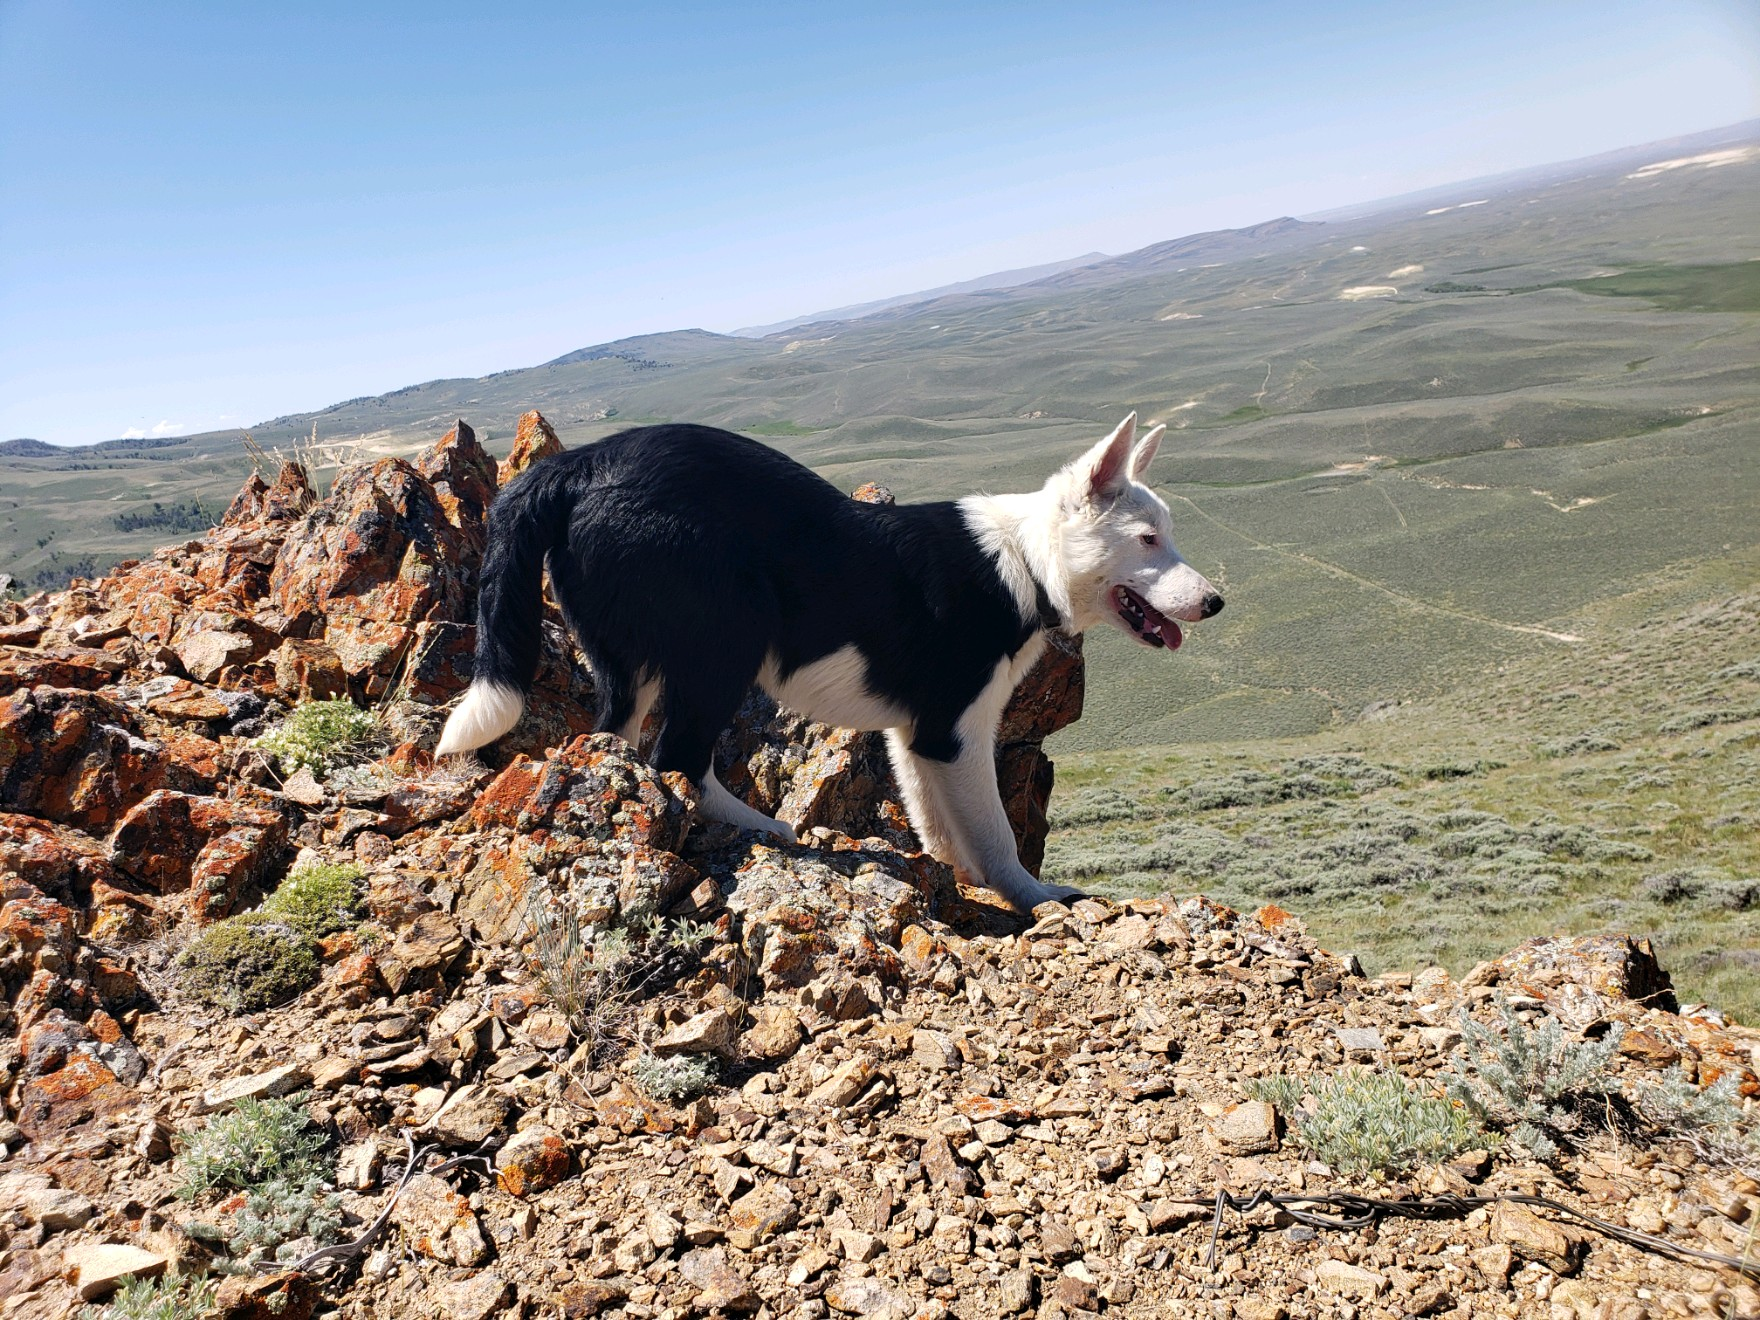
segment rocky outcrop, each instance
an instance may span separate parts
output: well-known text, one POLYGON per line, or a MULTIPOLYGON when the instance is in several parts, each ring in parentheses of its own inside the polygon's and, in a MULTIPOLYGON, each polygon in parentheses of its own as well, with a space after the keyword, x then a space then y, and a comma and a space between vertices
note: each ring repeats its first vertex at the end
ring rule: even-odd
MULTIPOLYGON (((343 470, 328 496, 290 531, 274 561, 267 598, 271 606, 290 621, 301 621, 335 653, 351 682, 370 698, 382 696, 414 639, 415 625, 427 622, 460 622, 470 617, 475 595, 475 566, 482 540, 480 511, 472 522, 470 498, 453 494, 444 505, 432 484, 407 462, 390 458, 343 470)), ((453 436, 452 452, 445 458, 423 456, 438 470, 460 469, 459 484, 469 488, 470 467, 453 436)))
POLYGON ((504 486, 539 459, 562 452, 563 447, 555 432, 538 411, 532 410, 519 417, 514 443, 508 458, 501 463, 499 469, 499 482, 504 486))

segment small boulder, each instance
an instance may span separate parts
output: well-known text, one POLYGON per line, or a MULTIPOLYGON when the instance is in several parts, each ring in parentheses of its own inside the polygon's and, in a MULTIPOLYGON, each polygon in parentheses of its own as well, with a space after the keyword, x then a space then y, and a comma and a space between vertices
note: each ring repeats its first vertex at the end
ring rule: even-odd
POLYGON ((504 1128, 511 1109, 511 1102, 499 1092, 477 1084, 470 1084, 453 1093, 429 1122, 428 1127, 442 1144, 455 1148, 474 1148, 504 1128))
POLYGON ((392 1218, 418 1252, 446 1263, 463 1266, 477 1266, 488 1260, 489 1250, 478 1220, 467 1199, 455 1192, 438 1176, 419 1173, 408 1181, 393 1207, 392 1218))
POLYGON ((568 1147, 559 1133, 543 1125, 533 1125, 518 1132, 503 1146, 496 1161, 498 1187, 511 1195, 522 1197, 554 1186, 567 1176, 571 1162, 568 1147))
POLYGON ((733 1020, 718 1007, 697 1014, 665 1032, 653 1045, 653 1052, 662 1057, 679 1054, 717 1053, 725 1050, 733 1041, 736 1029, 733 1020))
POLYGON ((727 1239, 734 1247, 746 1251, 794 1227, 799 1219, 799 1208, 787 1188, 776 1182, 761 1184, 732 1203, 729 1209, 727 1239))
POLYGON ((440 1290, 440 1303, 442 1311, 451 1320, 487 1320, 502 1313, 511 1291, 509 1284, 501 1275, 492 1271, 486 1271, 464 1279, 442 1284, 440 1290))
POLYGON ((1577 1233, 1542 1217, 1522 1206, 1500 1201, 1493 1210, 1491 1228, 1493 1239, 1509 1247, 1517 1258, 1538 1263, 1560 1275, 1573 1274, 1581 1263, 1586 1247, 1584 1239, 1577 1233))
POLYGON ((99 1301, 111 1295, 126 1277, 156 1278, 164 1274, 169 1260, 163 1255, 128 1244, 114 1243, 93 1244, 86 1243, 71 1247, 63 1253, 64 1266, 83 1301, 99 1301))
POLYGON ((1219 1145, 1228 1152, 1243 1155, 1270 1152, 1277 1148, 1276 1114, 1273 1105, 1264 1101, 1247 1101, 1228 1106, 1211 1124, 1211 1131, 1219 1145))
POLYGON ((761 1004, 750 1009, 750 1024, 741 1037, 741 1047, 745 1054, 760 1061, 775 1062, 792 1057, 805 1039, 799 1016, 785 1005, 761 1004))
POLYGON ((698 1311, 744 1312, 757 1310, 762 1300, 751 1284, 729 1261, 725 1251, 719 1248, 699 1248, 688 1253, 679 1260, 677 1270, 680 1277, 698 1291, 693 1304, 698 1311))

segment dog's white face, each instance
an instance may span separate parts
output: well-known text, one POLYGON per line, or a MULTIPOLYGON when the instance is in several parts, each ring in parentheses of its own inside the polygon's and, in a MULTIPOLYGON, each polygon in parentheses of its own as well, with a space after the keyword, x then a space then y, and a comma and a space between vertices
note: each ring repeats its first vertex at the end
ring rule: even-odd
POLYGON ((1045 491, 1056 499, 1060 521, 1060 557, 1067 579, 1073 626, 1080 631, 1106 621, 1147 647, 1176 649, 1184 638, 1179 624, 1209 617, 1222 609, 1222 599, 1210 582, 1183 560, 1172 539, 1169 507, 1143 481, 1166 429, 1159 426, 1138 440, 1134 413, 1110 435, 1050 478, 1045 491))

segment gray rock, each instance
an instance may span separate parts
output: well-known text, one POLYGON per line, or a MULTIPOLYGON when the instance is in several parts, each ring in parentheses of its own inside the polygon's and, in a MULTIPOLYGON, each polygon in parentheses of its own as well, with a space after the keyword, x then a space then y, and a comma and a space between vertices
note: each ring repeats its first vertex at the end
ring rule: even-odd
POLYGON ((64 1271, 72 1278, 82 1300, 97 1301, 109 1296, 127 1276, 133 1275, 145 1278, 157 1278, 165 1272, 168 1262, 164 1255, 127 1244, 113 1243, 84 1243, 68 1248, 63 1254, 64 1271))
POLYGON ((441 1307, 450 1320, 489 1320, 493 1316, 501 1314, 510 1292, 509 1284, 498 1273, 487 1271, 466 1279, 444 1284, 440 1290, 441 1307))
POLYGON ((907 1295, 889 1288, 879 1280, 871 1277, 839 1278, 828 1287, 823 1297, 832 1309, 841 1313, 880 1320, 906 1320, 917 1310, 914 1301, 907 1295))
POLYGON ((1276 1115, 1272 1104, 1264 1101, 1246 1101, 1229 1106, 1211 1124, 1212 1133, 1224 1150, 1237 1154, 1254 1154, 1272 1151, 1277 1148, 1276 1115))
POLYGON ((680 1277, 698 1291, 693 1303, 697 1310, 706 1312, 723 1311, 740 1312, 757 1310, 761 1302, 757 1292, 729 1261, 724 1250, 717 1248, 699 1248, 688 1253, 679 1260, 677 1270, 680 1277))
POLYGON ((311 1073, 300 1063, 288 1063, 264 1072, 230 1080, 204 1091, 199 1099, 201 1112, 211 1112, 228 1107, 242 1099, 258 1099, 284 1096, 309 1084, 311 1080, 311 1073))

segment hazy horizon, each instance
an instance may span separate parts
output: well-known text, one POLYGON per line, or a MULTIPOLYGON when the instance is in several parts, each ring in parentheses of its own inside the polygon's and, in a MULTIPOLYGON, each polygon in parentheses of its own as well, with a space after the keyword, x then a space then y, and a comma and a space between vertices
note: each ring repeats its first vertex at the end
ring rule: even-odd
POLYGON ((295 14, 222 16, 196 6, 71 8, 32 0, 0 9, 0 48, 17 74, 0 93, 0 166, 11 200, 0 220, 0 434, 63 443, 223 429, 431 380, 529 366, 589 344, 692 326, 725 332, 1097 252, 1121 253, 1185 234, 1317 213, 1742 122, 1760 112, 1760 49, 1753 14, 1738 4, 1521 8, 1361 6, 1325 17, 1282 4, 1215 13, 1124 5, 1078 17, 1032 7, 889 10, 887 18, 804 9, 743 16, 680 5, 641 14, 542 6, 491 21, 459 11, 307 9, 295 14))

